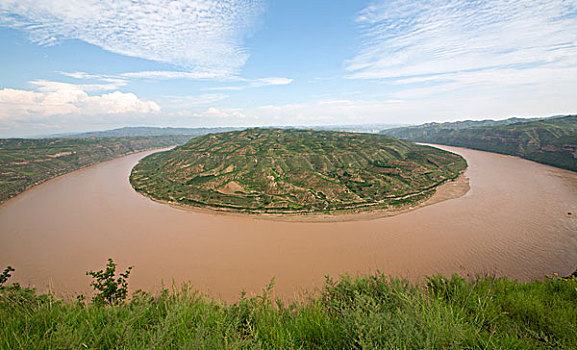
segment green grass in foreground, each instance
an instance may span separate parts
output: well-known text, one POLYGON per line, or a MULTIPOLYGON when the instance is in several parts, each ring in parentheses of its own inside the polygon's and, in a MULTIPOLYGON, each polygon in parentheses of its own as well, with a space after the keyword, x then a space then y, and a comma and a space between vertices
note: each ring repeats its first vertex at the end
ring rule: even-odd
POLYGON ((179 290, 162 292, 156 296, 143 292, 136 292, 130 301, 116 306, 100 306, 81 301, 64 301, 15 286, 3 288, 0 294, 0 349, 7 349, 247 349, 372 349, 417 349, 430 348, 453 349, 577 349, 577 278, 562 279, 558 278, 522 283, 503 278, 480 277, 470 281, 456 275, 450 278, 438 276, 429 278, 423 283, 415 284, 381 275, 360 278, 344 277, 338 282, 328 280, 319 294, 309 300, 287 304, 269 297, 270 289, 265 290, 261 296, 241 299, 230 305, 205 297, 185 287, 179 290))

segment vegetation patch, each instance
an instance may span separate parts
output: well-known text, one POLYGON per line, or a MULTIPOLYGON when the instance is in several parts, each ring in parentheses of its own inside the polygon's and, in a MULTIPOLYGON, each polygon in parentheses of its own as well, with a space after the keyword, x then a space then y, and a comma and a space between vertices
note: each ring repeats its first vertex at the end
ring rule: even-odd
POLYGON ((517 118, 510 119, 503 121, 469 121, 450 123, 430 123, 422 125, 385 130, 380 133, 387 135, 417 142, 427 142, 468 148, 517 156, 541 163, 575 171, 577 171, 577 115, 568 116, 529 121, 517 118))
POLYGON ((466 166, 466 161, 460 156, 431 147, 423 146, 381 135, 323 131, 275 129, 251 129, 201 136, 193 139, 186 144, 170 151, 154 154, 142 159, 132 172, 130 179, 135 189, 155 199, 189 205, 255 213, 301 213, 393 207, 415 203, 429 197, 437 186, 450 179, 455 179, 466 166))
POLYGON ((289 303, 273 297, 274 280, 260 295, 248 297, 243 293, 237 302, 230 304, 206 297, 186 285, 154 294, 139 290, 125 301, 124 279, 116 280, 112 260, 94 279, 107 281, 91 303, 81 296, 73 301, 58 300, 51 295, 38 295, 34 290, 22 288, 17 284, 0 287, 0 349, 577 349, 577 274, 524 283, 504 278, 480 277, 468 280, 455 274, 451 277, 432 276, 417 284, 379 274, 362 277, 343 276, 338 282, 328 278, 321 290, 305 299, 289 303))
POLYGON ((91 138, 58 138, 36 139, 0 139, 0 203, 14 196, 35 185, 60 175, 94 164, 132 153, 150 149, 171 146, 189 141, 190 136, 162 136, 91 138))

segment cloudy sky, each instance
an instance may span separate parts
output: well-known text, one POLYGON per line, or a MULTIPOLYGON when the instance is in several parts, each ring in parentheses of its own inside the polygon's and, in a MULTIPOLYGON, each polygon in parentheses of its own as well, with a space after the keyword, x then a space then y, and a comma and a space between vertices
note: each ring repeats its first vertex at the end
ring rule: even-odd
POLYGON ((181 127, 392 123, 397 124, 474 119, 539 116, 577 113, 577 1, 573 0, 424 0, 420 1, 300 0, 74 0, 0 0, 0 136, 24 136, 140 125, 181 127))

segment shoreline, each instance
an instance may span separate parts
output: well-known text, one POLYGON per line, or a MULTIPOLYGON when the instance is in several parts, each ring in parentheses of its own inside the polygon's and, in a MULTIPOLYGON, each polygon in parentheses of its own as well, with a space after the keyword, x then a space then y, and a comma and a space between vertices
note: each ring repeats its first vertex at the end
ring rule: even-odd
MULTIPOLYGON (((14 275, 15 281, 42 289, 48 286, 59 293, 82 291, 87 287, 85 272, 99 267, 107 257, 113 257, 121 266, 136 265, 131 286, 135 289, 152 290, 165 286, 158 281, 192 282, 200 291, 225 300, 236 300, 239 291, 258 292, 275 276, 277 293, 284 298, 321 285, 325 275, 336 276, 345 273, 364 273, 379 270, 391 275, 413 278, 439 273, 486 274, 504 275, 521 280, 529 280, 553 273, 568 274, 575 270, 574 237, 577 221, 577 174, 515 157, 457 148, 445 147, 467 158, 469 167, 464 174, 469 180, 470 190, 462 197, 390 217, 363 221, 367 214, 353 216, 357 221, 317 223, 276 221, 252 215, 217 216, 218 212, 205 210, 211 215, 201 215, 184 208, 160 205, 135 192, 127 180, 131 169, 141 157, 153 151, 125 157, 105 166, 82 170, 30 190, 31 195, 21 197, 0 210, 0 231, 5 239, 0 254, 6 264, 22 268, 14 275)), ((443 188, 437 188, 437 195, 426 204, 443 199, 443 188)), ((452 193, 451 182, 444 185, 452 193)))
POLYGON ((207 206, 198 206, 188 205, 176 202, 161 200, 154 198, 145 193, 138 191, 130 184, 133 190, 140 195, 157 203, 167 205, 173 208, 205 214, 220 215, 238 217, 259 220, 290 222, 323 223, 334 222, 361 221, 374 220, 398 215, 416 210, 421 208, 464 196, 470 190, 469 179, 465 174, 466 168, 459 175, 456 179, 450 179, 433 189, 434 193, 425 199, 406 206, 372 209, 374 210, 361 208, 353 209, 345 209, 334 211, 329 214, 322 212, 283 213, 249 212, 243 212, 235 209, 215 208, 207 206))
POLYGON ((7 203, 16 199, 23 194, 40 186, 74 173, 85 170, 113 161, 126 157, 136 155, 142 153, 153 151, 154 153, 166 151, 178 146, 177 145, 165 147, 157 148, 152 148, 144 150, 133 151, 129 153, 125 154, 109 159, 102 161, 84 165, 71 171, 66 172, 46 179, 41 180, 29 185, 22 191, 1 201, 0 199, 0 207, 6 205, 7 203))

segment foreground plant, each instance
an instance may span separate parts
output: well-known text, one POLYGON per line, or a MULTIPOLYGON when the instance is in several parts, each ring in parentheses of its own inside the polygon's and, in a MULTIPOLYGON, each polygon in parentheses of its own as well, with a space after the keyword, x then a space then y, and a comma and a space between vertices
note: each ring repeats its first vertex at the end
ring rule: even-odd
POLYGON ((11 272, 15 271, 15 269, 10 266, 7 266, 0 276, 0 287, 2 287, 7 281, 11 276, 11 272))
MULTIPOLYGON (((577 349, 577 279, 546 278, 542 281, 520 282, 505 278, 481 277, 466 279, 460 276, 433 276, 420 283, 412 283, 406 280, 377 274, 361 277, 342 276, 338 281, 328 280, 317 295, 287 304, 272 297, 274 280, 257 296, 242 295, 237 302, 230 304, 206 297, 186 285, 155 294, 137 290, 130 300, 103 307, 96 304, 62 300, 14 285, 0 289, 0 349, 307 349, 577 349)), ((116 265, 110 259, 107 268, 99 275, 114 276, 116 265)), ((125 282, 130 269, 123 276, 125 282)))
POLYGON ((94 279, 91 283, 91 285, 97 293, 92 299, 93 303, 99 305, 116 305, 124 302, 128 295, 128 279, 133 266, 129 266, 125 272, 116 277, 116 263, 114 263, 113 259, 109 258, 106 266, 104 270, 94 271, 90 271, 86 273, 94 279))

